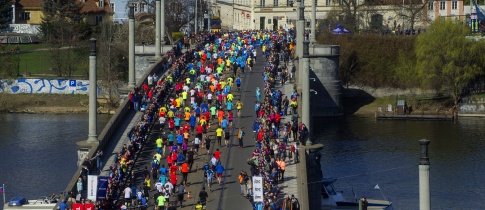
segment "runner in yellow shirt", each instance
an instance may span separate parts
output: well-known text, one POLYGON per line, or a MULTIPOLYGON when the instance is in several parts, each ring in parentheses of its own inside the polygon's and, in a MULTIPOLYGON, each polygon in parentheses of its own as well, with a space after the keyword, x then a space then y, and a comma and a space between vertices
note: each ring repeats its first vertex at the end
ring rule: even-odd
POLYGON ((219 129, 218 127, 215 132, 216 132, 217 139, 219 147, 221 146, 221 142, 223 134, 223 130, 219 125, 219 129))
POLYGON ((232 101, 234 97, 232 93, 230 91, 226 97, 228 101, 232 101))
POLYGON ((241 116, 241 110, 243 106, 242 102, 239 100, 238 100, 236 104, 236 107, 238 111, 238 118, 242 117, 241 116))

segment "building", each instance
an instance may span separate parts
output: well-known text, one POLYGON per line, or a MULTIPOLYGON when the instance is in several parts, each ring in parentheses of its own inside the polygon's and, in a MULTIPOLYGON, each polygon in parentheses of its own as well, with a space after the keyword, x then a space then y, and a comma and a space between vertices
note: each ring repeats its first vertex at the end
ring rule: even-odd
MULTIPOLYGON (((35 34, 39 33, 39 27, 42 21, 43 14, 42 9, 42 0, 12 0, 12 7, 13 13, 12 24, 10 24, 10 31, 18 33, 26 33, 35 34)), ((88 23, 93 26, 97 25, 103 21, 103 20, 107 20, 111 21, 111 15, 110 0, 78 0, 82 5, 81 12, 86 15, 84 20, 88 23)))
MULTIPOLYGON (((411 28, 426 28, 428 23, 439 18, 448 17, 453 17, 461 21, 465 21, 465 16, 471 12, 464 10, 463 1, 455 0, 358 0, 354 7, 350 6, 350 10, 355 9, 356 13, 358 30, 373 30, 379 28, 379 30, 400 28, 404 29, 411 28)), ((221 17, 223 28, 232 29, 269 29, 292 28, 295 26, 297 17, 297 2, 292 0, 213 0, 212 7, 212 15, 221 17)), ((330 15, 338 21, 344 21, 346 11, 345 3, 351 1, 347 0, 316 0, 316 20, 328 20, 330 15)), ((303 0, 305 7, 305 11, 306 27, 310 27, 309 25, 311 17, 311 0, 303 0)), ((330 27, 334 27, 338 23, 333 23, 330 27)))
POLYGON ((111 6, 113 14, 113 22, 116 23, 120 23, 120 24, 128 21, 128 15, 129 5, 133 5, 134 6, 135 16, 145 13, 155 13, 154 9, 155 1, 156 0, 147 0, 149 1, 141 0, 110 0, 111 2, 111 6))

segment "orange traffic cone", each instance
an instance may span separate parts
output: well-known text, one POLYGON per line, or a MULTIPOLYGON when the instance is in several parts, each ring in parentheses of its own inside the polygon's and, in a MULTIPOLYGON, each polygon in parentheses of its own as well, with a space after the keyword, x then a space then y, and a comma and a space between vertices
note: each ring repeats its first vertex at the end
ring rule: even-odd
POLYGON ((190 192, 188 192, 187 197, 187 199, 190 199, 190 192))

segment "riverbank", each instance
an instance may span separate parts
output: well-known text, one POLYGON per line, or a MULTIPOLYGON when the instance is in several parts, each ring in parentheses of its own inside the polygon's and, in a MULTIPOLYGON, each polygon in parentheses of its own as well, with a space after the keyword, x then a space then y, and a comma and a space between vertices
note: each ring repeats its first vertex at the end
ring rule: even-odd
MULTIPOLYGON (((88 109, 88 103, 89 99, 88 95, 54 94, 0 94, 0 113, 15 113, 52 114, 83 113, 87 113, 88 109)), ((358 97, 354 98, 343 98, 343 104, 346 115, 366 115, 373 116, 380 106, 383 110, 386 110, 388 104, 395 104, 395 98, 387 98, 358 97)), ((437 114, 438 111, 442 113, 451 110, 451 105, 445 101, 441 100, 430 100, 426 101, 419 101, 415 106, 413 101, 408 101, 408 105, 413 107, 414 113, 433 114, 437 114)), ((98 99, 98 113, 114 113, 117 107, 107 107, 104 99, 98 99)))
MULTIPOLYGON (((88 109, 89 99, 88 95, 45 94, 0 94, 0 113, 21 113, 44 114, 56 114, 79 113, 87 113, 88 109)), ((104 104, 106 104, 103 99, 98 99, 98 113, 104 113, 109 114, 114 113, 117 107, 109 107, 104 104)))
MULTIPOLYGON (((349 98, 343 97, 343 104, 345 115, 361 115, 374 116, 375 112, 378 111, 379 107, 384 111, 386 111, 389 104, 390 104, 394 107, 396 104, 396 98, 390 97, 377 98, 369 97, 361 97, 349 98)), ((438 114, 449 113, 451 114, 453 105, 448 99, 437 99, 433 100, 407 100, 407 105, 412 107, 413 111, 412 114, 434 115, 438 114)))

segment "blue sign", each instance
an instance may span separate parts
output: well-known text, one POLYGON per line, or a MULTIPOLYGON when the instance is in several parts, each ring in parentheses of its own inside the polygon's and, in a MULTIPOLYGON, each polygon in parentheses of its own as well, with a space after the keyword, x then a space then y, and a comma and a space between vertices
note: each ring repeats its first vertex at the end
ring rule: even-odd
POLYGON ((72 87, 76 87, 76 80, 69 80, 69 86, 72 87))
POLYGON ((98 186, 97 197, 97 201, 102 200, 106 200, 109 176, 98 176, 98 186))

